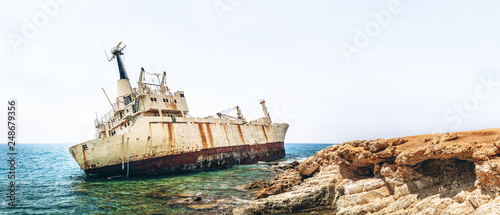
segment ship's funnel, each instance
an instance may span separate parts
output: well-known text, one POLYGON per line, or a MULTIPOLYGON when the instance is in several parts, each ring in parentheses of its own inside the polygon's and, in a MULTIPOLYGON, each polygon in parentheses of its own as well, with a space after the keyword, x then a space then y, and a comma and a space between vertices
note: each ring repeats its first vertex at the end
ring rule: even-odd
POLYGON ((127 96, 133 93, 132 92, 132 91, 130 83, 128 79, 121 79, 117 81, 117 89, 118 87, 117 93, 119 97, 127 96))

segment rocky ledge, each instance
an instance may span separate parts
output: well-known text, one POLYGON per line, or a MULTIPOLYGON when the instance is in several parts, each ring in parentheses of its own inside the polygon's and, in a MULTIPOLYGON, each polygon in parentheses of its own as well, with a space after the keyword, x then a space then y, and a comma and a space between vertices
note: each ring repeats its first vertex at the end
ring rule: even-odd
POLYGON ((325 148, 293 168, 286 169, 275 177, 271 182, 259 182, 251 188, 260 187, 255 199, 245 206, 232 210, 236 214, 259 214, 316 211, 328 211, 334 214, 500 214, 500 129, 482 130, 452 133, 414 136, 393 139, 357 140, 325 148))

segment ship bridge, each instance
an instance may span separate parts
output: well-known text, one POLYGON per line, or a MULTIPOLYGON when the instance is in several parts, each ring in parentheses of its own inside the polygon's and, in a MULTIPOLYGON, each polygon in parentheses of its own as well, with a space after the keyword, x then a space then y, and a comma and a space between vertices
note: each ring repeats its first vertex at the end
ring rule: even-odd
POLYGON ((172 93, 166 85, 166 73, 160 74, 147 72, 141 67, 139 79, 137 83, 138 88, 132 88, 121 57, 125 46, 121 47, 121 42, 111 50, 113 56, 109 61, 116 59, 120 76, 120 78, 117 82, 117 95, 116 102, 112 103, 106 93, 105 93, 112 108, 109 112, 99 119, 95 119, 95 124, 98 134, 98 138, 106 137, 124 133, 123 129, 128 127, 141 117, 155 117, 153 116, 169 117, 175 122, 177 118, 181 118, 185 120, 186 115, 189 111, 183 90, 172 93))

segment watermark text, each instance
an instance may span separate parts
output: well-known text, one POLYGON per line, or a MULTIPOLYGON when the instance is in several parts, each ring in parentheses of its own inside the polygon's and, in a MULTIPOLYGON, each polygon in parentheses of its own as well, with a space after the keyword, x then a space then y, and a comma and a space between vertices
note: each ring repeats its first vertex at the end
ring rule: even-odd
POLYGON ((17 153, 16 148, 17 120, 16 122, 17 114, 17 101, 13 99, 8 101, 7 111, 8 109, 7 116, 7 145, 8 143, 7 157, 9 158, 6 162, 8 163, 9 169, 7 177, 8 186, 7 191, 8 191, 7 200, 9 206, 15 206, 16 200, 16 183, 15 179, 16 173, 16 159, 17 153))

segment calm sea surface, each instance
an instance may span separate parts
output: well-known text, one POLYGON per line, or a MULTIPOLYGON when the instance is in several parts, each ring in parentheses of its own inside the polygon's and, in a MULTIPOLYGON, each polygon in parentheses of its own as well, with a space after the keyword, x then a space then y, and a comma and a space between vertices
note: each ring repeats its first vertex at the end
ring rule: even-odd
MULTIPOLYGON (((190 214, 207 214, 228 212, 232 206, 245 204, 253 195, 234 188, 258 179, 270 180, 274 177, 275 171, 265 163, 250 165, 235 166, 217 170, 170 175, 159 175, 127 178, 123 177, 104 178, 100 177, 89 177, 81 170, 68 151, 70 145, 60 144, 22 144, 17 146, 16 167, 16 207, 9 206, 7 197, 10 179, 8 177, 9 168, 7 150, 7 144, 1 144, 0 149, 0 214, 177 214, 181 213, 190 214), (210 203, 218 205, 211 209, 192 209, 183 204, 175 203, 184 200, 187 196, 200 196, 202 205, 210 207, 210 203)), ((287 163, 296 160, 300 161, 312 155, 316 152, 333 144, 285 144, 287 154, 285 159, 278 162, 287 163)))

